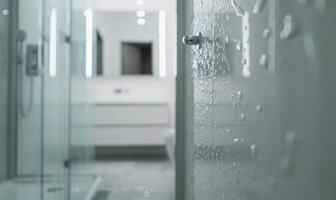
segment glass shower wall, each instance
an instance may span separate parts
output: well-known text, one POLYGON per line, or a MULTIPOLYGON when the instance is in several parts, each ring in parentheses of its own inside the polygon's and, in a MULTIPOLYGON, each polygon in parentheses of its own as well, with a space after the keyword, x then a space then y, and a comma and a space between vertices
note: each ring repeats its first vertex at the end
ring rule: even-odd
POLYGON ((37 61, 42 54, 40 41, 42 32, 41 25, 41 2, 32 0, 11 1, 12 4, 11 17, 16 20, 12 22, 17 26, 13 29, 12 35, 16 38, 16 43, 11 43, 17 51, 12 58, 13 60, 11 68, 15 74, 15 78, 11 82, 11 90, 15 91, 16 95, 11 97, 11 101, 16 102, 16 108, 10 111, 15 113, 15 122, 10 122, 15 125, 14 131, 10 133, 15 139, 15 149, 11 155, 16 158, 15 167, 15 177, 11 177, 13 199, 42 199, 42 137, 42 78, 41 74, 38 70, 41 66, 41 62, 37 61), (33 71, 28 70, 28 66, 35 66, 33 71), (28 61, 27 54, 32 55, 30 61, 28 61), (34 60, 34 65, 30 65, 32 60, 34 60))
POLYGON ((45 0, 43 3, 43 41, 44 51, 43 88, 42 92, 43 104, 43 157, 44 197, 48 199, 56 199, 54 200, 68 199, 69 195, 69 178, 70 159, 69 155, 70 133, 70 69, 69 55, 70 51, 70 1, 66 0, 45 0))
MULTIPOLYGON (((87 41, 89 31, 93 27, 87 25, 92 14, 85 12, 89 7, 87 3, 79 13, 85 23, 74 23, 72 28, 70 23, 73 12, 70 0, 16 0, 10 1, 0 0, 0 7, 0 47, 4 50, 0 55, 1 70, 0 77, 0 108, 1 112, 0 121, 1 130, 0 135, 0 199, 9 199, 13 200, 30 199, 38 200, 47 199, 85 199, 94 179, 92 163, 93 159, 93 152, 86 139, 87 129, 82 125, 79 130, 74 125, 77 119, 85 124, 85 120, 88 115, 85 98, 76 98, 79 94, 85 97, 86 91, 84 86, 88 77, 84 74, 71 74, 70 51, 72 38, 84 44, 84 56, 71 60, 71 62, 83 67, 90 66, 85 62, 90 48, 94 48, 87 41), (78 102, 82 102, 79 111, 72 107, 72 102, 78 102), (71 32, 71 28, 80 30, 75 33, 71 32), (70 177, 70 170, 73 166, 72 175, 70 177), (82 80, 79 84, 77 78, 82 80)), ((78 49, 79 54, 83 49, 78 49)), ((83 5, 83 1, 78 1, 83 5)), ((91 55, 91 59, 95 56, 91 55)))
POLYGON ((35 1, 13 1, 1 0, 0 3, 1 8, 0 12, 1 38, 0 43, 2 52, 0 53, 1 73, 0 79, 1 87, 1 101, 0 105, 1 111, 1 142, 0 146, 1 150, 0 172, 0 199, 9 199, 13 200, 30 199, 42 199, 41 187, 42 183, 41 141, 42 137, 41 124, 42 117, 41 92, 41 86, 42 80, 40 75, 30 70, 29 66, 40 67, 40 63, 37 62, 38 58, 41 54, 39 47, 39 40, 41 35, 40 20, 40 4, 35 1), (32 60, 36 61, 33 65, 30 65, 32 60))
POLYGON ((44 154, 43 158, 45 187, 44 192, 53 199, 72 199, 77 200, 88 198, 94 182, 93 153, 93 148, 90 144, 88 137, 90 133, 87 127, 87 119, 91 117, 87 105, 87 83, 92 74, 88 72, 92 69, 94 56, 93 52, 94 44, 92 33, 93 27, 92 20, 93 14, 91 8, 90 1, 46 0, 44 4, 44 38, 48 38, 44 41, 45 51, 45 69, 43 97, 44 107, 44 136, 44 154), (72 70, 76 66, 83 70, 84 73, 76 73, 72 70))
POLYGON ((94 163, 94 147, 92 142, 93 134, 90 129, 88 119, 93 117, 88 105, 93 94, 89 83, 93 75, 95 63, 95 40, 93 34, 93 12, 91 8, 91 0, 77 0, 72 1, 71 20, 72 18, 71 28, 71 48, 70 53, 71 57, 70 61, 71 79, 71 123, 70 127, 71 137, 70 153, 72 165, 71 172, 71 199, 78 200, 82 199, 89 194, 97 180, 95 177, 94 163))
POLYGON ((193 17, 192 32, 195 36, 200 32, 203 36, 201 48, 192 47, 191 56, 193 75, 193 114, 190 125, 193 129, 192 137, 187 139, 193 142, 192 156, 191 199, 198 200, 259 199, 292 200, 335 199, 336 193, 332 187, 336 185, 335 158, 335 128, 332 124, 335 117, 336 110, 333 104, 336 98, 334 79, 336 58, 333 54, 336 43, 335 36, 336 30, 332 22, 336 17, 336 2, 329 0, 303 1, 281 0, 192 0, 193 17))

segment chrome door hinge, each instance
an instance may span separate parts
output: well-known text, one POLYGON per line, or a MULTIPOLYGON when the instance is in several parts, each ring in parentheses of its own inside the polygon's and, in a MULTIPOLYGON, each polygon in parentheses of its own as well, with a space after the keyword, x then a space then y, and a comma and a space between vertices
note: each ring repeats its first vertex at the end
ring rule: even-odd
POLYGON ((186 35, 182 38, 182 42, 187 45, 198 45, 196 46, 200 49, 202 47, 203 37, 201 33, 196 34, 198 35, 186 35))

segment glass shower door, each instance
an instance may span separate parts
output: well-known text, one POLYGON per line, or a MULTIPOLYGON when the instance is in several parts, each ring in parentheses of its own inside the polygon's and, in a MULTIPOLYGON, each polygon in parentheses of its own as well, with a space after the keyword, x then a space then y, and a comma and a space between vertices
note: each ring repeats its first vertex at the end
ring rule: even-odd
POLYGON ((93 163, 94 159, 94 146, 92 143, 92 136, 94 135, 89 125, 89 120, 93 117, 90 111, 90 85, 92 88, 92 76, 94 75, 95 61, 95 36, 93 28, 94 26, 93 21, 94 13, 92 9, 92 0, 76 0, 72 1, 71 20, 71 33, 72 39, 70 51, 71 79, 71 121, 70 130, 71 134, 70 155, 72 164, 70 177, 71 193, 71 199, 76 200, 87 199, 89 194, 93 191, 99 180, 95 175, 95 171, 93 163))
POLYGON ((11 96, 11 101, 16 103, 14 108, 11 107, 11 114, 15 113, 15 119, 11 118, 11 129, 10 134, 15 142, 10 144, 14 146, 13 151, 10 156, 15 157, 15 174, 11 179, 15 184, 15 190, 13 190, 14 199, 20 200, 30 198, 35 199, 42 199, 42 141, 42 87, 42 77, 40 72, 41 64, 41 45, 40 41, 41 37, 41 14, 40 10, 41 6, 41 2, 32 0, 18 0, 16 1, 11 1, 12 6, 10 11, 13 25, 12 34, 16 38, 10 42, 17 49, 13 51, 11 67, 12 76, 11 87, 11 92, 16 94, 11 96))
POLYGON ((39 42, 41 34, 40 21, 39 2, 27 0, 24 1, 16 0, 7 1, 0 1, 1 7, 1 46, 2 52, 0 57, 1 67, 1 105, 2 114, 1 121, 1 141, 4 145, 1 144, 1 155, 4 154, 5 158, 1 158, 1 164, 5 168, 4 180, 1 180, 0 187, 0 199, 10 199, 14 200, 29 199, 42 199, 42 177, 41 173, 42 169, 41 154, 42 150, 41 141, 42 134, 41 127, 41 77, 38 71, 40 64, 39 59, 41 54, 39 42))
POLYGON ((43 200, 61 200, 70 199, 70 178, 69 174, 70 162, 69 148, 70 140, 70 72, 69 60, 70 52, 70 0, 14 0, 8 1, 0 0, 0 24, 1 28, 0 43, 3 51, 0 55, 1 70, 0 87, 1 100, 0 105, 1 112, 0 125, 1 129, 0 136, 0 199, 21 200, 26 199, 43 200))
POLYGON ((44 194, 45 199, 58 200, 62 200, 69 199, 70 195, 69 187, 69 171, 70 165, 69 152, 70 122, 70 68, 69 64, 70 42, 70 1, 66 0, 45 0, 43 5, 43 34, 44 56, 43 91, 43 158, 44 194))
POLYGON ((180 87, 184 88, 186 100, 179 100, 182 110, 179 114, 183 115, 186 125, 177 133, 184 135, 184 143, 178 142, 178 148, 184 154, 185 162, 178 155, 178 163, 182 164, 186 175, 185 186, 187 199, 200 200, 233 200, 254 199, 293 200, 334 199, 336 195, 334 188, 336 179, 335 164, 335 134, 334 122, 336 110, 334 105, 336 94, 334 90, 335 58, 333 49, 336 43, 335 36, 336 30, 332 22, 336 17, 335 2, 326 0, 316 1, 270 0, 187 0, 179 4, 184 6, 181 25, 191 29, 187 30, 191 35, 184 37, 184 43, 192 46, 187 46, 186 62, 181 64, 183 78, 179 78, 180 87))

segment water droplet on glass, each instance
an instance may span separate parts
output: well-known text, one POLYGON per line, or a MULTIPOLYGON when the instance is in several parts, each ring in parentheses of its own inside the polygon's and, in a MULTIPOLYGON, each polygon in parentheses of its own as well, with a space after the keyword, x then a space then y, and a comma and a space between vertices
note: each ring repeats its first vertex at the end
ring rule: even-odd
POLYGON ((246 120, 246 118, 245 114, 241 114, 240 117, 241 120, 244 121, 246 120))
POLYGON ((231 133, 231 129, 229 127, 225 127, 226 133, 231 133))
POLYGON ((295 166, 295 156, 297 148, 297 138, 295 132, 291 131, 290 131, 286 133, 285 140, 285 144, 284 153, 283 157, 281 161, 281 165, 284 173, 287 175, 289 175, 293 173, 295 166))
POLYGON ((203 0, 201 0, 200 3, 200 7, 203 7, 204 3, 203 4, 203 0))
POLYGON ((283 40, 289 40, 294 33, 294 24, 292 15, 288 14, 284 17, 283 22, 283 28, 280 34, 280 38, 283 40))
POLYGON ((149 190, 145 190, 144 193, 144 197, 146 198, 150 197, 150 191, 149 190))
POLYGON ((256 111, 259 113, 263 112, 262 111, 262 106, 261 105, 257 105, 256 107, 256 111))
POLYGON ((243 95, 242 91, 238 91, 237 93, 237 97, 240 101, 241 100, 243 99, 243 95))
POLYGON ((223 192, 221 195, 221 200, 225 200, 225 194, 223 192))
POLYGON ((253 8, 253 13, 256 14, 261 12, 263 8, 265 1, 266 0, 257 0, 253 8))
POLYGON ((291 143, 293 142, 296 137, 295 133, 292 131, 288 131, 290 132, 287 132, 286 136, 286 140, 291 143))
POLYGON ((262 36, 264 39, 268 39, 269 38, 271 34, 271 30, 268 28, 264 29, 264 30, 262 34, 262 36))
POLYGON ((233 168, 236 169, 237 167, 237 163, 235 162, 233 162, 233 168))
POLYGON ((242 43, 239 41, 238 41, 236 46, 236 50, 239 51, 241 51, 242 47, 242 43))
POLYGON ((260 58, 259 62, 262 67, 267 68, 268 64, 268 56, 265 54, 263 54, 260 58))
POLYGON ((243 16, 245 12, 236 2, 235 0, 231 0, 231 5, 234 7, 236 15, 239 16, 243 16))
POLYGON ((225 43, 228 43, 229 41, 229 37, 226 36, 225 39, 225 43))
POLYGON ((256 157, 257 155, 257 149, 256 145, 252 144, 250 147, 250 152, 253 157, 256 157))

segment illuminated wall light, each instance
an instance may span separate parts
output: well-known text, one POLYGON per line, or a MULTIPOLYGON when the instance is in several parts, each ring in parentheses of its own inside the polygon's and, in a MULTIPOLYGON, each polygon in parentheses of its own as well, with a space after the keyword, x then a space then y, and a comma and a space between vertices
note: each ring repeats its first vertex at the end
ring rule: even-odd
POLYGON ((57 11, 56 9, 52 9, 51 11, 50 18, 50 41, 49 60, 49 74, 51 77, 55 77, 57 72, 57 32, 57 11))
POLYGON ((160 10, 159 13, 159 73, 160 77, 165 77, 166 73, 166 14, 164 10, 160 10))
POLYGON ((85 74, 88 78, 92 77, 93 73, 93 11, 90 9, 88 9, 84 11, 84 15, 86 19, 86 55, 85 70, 85 74))
POLYGON ((139 18, 137 21, 138 24, 142 26, 143 25, 147 22, 146 21, 144 18, 139 18))
POLYGON ((137 5, 139 5, 139 6, 144 4, 144 0, 137 0, 137 5))
POLYGON ((243 62, 242 60, 243 67, 243 71, 242 73, 243 77, 249 77, 251 76, 250 67, 250 46, 249 42, 250 36, 250 28, 249 19, 249 15, 246 11, 242 17, 242 24, 243 42, 242 40, 243 50, 242 56, 243 62))
POLYGON ((146 13, 146 12, 142 10, 138 10, 136 13, 137 17, 141 18, 145 17, 146 13))

